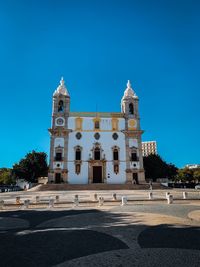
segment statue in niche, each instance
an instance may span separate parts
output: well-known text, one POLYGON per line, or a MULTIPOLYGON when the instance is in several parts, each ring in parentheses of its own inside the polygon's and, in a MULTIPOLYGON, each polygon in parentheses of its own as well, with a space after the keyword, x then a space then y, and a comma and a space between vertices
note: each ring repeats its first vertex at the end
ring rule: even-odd
POLYGON ((63 105, 64 105, 62 100, 60 100, 58 104, 58 112, 63 112, 63 108, 64 110, 63 105))

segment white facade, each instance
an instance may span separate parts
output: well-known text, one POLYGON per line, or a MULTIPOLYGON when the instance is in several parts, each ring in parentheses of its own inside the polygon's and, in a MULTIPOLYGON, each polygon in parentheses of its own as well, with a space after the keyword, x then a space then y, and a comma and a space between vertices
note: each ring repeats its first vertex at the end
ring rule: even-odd
POLYGON ((53 100, 52 126, 49 130, 51 137, 50 162, 49 182, 66 182, 72 184, 104 183, 113 184, 120 184, 144 181, 144 174, 142 156, 140 122, 138 108, 138 99, 131 87, 130 82, 128 82, 121 104, 122 112, 118 113, 109 113, 103 112, 99 113, 85 112, 70 112, 70 98, 62 78, 60 85, 54 93, 53 100))
POLYGON ((88 169, 88 161, 92 156, 92 149, 96 142, 101 143, 102 153, 102 158, 105 158, 107 162, 106 173, 107 183, 125 183, 126 177, 125 173, 126 165, 125 139, 124 135, 121 131, 124 127, 124 122, 122 118, 120 122, 121 129, 119 131, 115 131, 118 135, 118 139, 114 140, 112 137, 112 126, 110 118, 102 118, 100 126, 102 132, 99 132, 100 137, 97 141, 94 136, 95 135, 93 117, 82 117, 83 121, 83 129, 81 132, 82 136, 80 140, 77 140, 76 135, 77 131, 75 129, 75 117, 69 117, 69 122, 68 127, 74 131, 69 134, 68 151, 68 171, 69 183, 79 183, 77 184, 87 183, 89 174, 88 169), (82 162, 80 174, 76 174, 74 170, 75 152, 74 148, 78 146, 82 147, 82 162), (119 169, 119 173, 115 174, 113 171, 113 154, 112 147, 116 146, 120 148, 119 155, 119 162, 120 160, 119 169))

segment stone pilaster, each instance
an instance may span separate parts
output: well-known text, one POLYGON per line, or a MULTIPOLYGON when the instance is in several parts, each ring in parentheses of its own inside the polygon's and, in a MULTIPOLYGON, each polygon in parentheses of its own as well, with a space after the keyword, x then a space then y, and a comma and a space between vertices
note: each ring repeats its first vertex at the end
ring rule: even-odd
POLYGON ((50 164, 48 178, 49 176, 49 182, 55 181, 55 174, 57 173, 61 174, 61 181, 66 182, 68 181, 68 171, 67 167, 68 155, 68 136, 70 131, 68 128, 68 120, 70 108, 70 97, 68 92, 63 78, 61 78, 60 84, 55 91, 53 95, 52 118, 51 128, 49 130, 51 136, 50 147, 50 164), (53 165, 55 161, 54 158, 55 152, 59 149, 58 153, 62 153, 62 159, 57 160, 60 161, 57 165, 55 170, 53 165), (64 148, 59 145, 56 149, 54 144, 57 137, 62 137, 64 140, 64 148), (61 118, 66 122, 63 124, 57 124, 56 121, 57 118, 61 118))
POLYGON ((141 135, 139 135, 138 137, 138 141, 139 157, 139 161, 140 169, 138 174, 138 178, 139 182, 140 182, 144 183, 145 181, 145 174, 143 164, 142 148, 141 135))

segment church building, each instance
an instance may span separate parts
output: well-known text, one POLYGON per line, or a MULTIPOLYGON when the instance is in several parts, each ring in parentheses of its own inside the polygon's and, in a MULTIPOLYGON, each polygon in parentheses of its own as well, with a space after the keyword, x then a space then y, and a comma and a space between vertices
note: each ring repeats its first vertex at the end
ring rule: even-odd
POLYGON ((143 163, 141 137, 143 132, 140 128, 140 120, 138 106, 138 97, 131 87, 130 81, 128 81, 124 94, 121 100, 121 112, 70 112, 70 96, 65 85, 63 77, 53 95, 52 120, 51 128, 49 129, 50 135, 50 165, 48 177, 49 183, 58 183, 81 184, 99 183, 112 184, 140 183, 145 182, 143 163))

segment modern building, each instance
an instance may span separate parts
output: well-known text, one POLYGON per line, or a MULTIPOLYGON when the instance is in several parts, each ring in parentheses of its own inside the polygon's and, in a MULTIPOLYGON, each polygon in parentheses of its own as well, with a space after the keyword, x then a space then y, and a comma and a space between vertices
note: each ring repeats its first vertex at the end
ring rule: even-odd
POLYGON ((185 168, 194 169, 200 168, 200 164, 189 164, 185 165, 185 168))
POLYGON ((53 94, 52 123, 50 130, 50 168, 47 180, 51 183, 60 183, 62 182, 72 184, 104 183, 113 184, 121 184, 145 181, 142 152, 141 136, 143 132, 140 128, 140 120, 138 106, 138 98, 131 87, 130 81, 128 81, 124 94, 121 100, 121 112, 70 112, 70 96, 62 78, 58 87, 53 94))
POLYGON ((156 141, 145 141, 147 142, 142 142, 142 153, 143 157, 146 156, 150 155, 151 154, 157 154, 157 145, 156 141))

